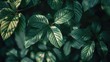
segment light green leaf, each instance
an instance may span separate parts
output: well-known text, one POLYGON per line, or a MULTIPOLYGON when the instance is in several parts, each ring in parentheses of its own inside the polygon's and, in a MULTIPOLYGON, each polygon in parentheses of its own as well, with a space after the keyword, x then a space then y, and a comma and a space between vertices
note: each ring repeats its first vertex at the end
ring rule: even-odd
POLYGON ((2 38, 5 40, 11 36, 15 30, 17 26, 19 21, 19 16, 21 15, 16 15, 13 17, 6 17, 6 20, 5 18, 2 22, 1 20, 1 24, 0 29, 2 30, 0 30, 2 38))
POLYGON ((61 8, 63 3, 62 0, 48 0, 48 3, 52 9, 57 10, 61 8))
POLYGON ((71 50, 71 42, 68 41, 68 43, 67 41, 63 48, 64 53, 66 56, 70 54, 71 50))
POLYGON ((49 31, 47 32, 47 36, 51 44, 58 48, 60 48, 63 44, 63 39, 61 31, 55 26, 51 26, 49 31))
POLYGON ((21 16, 19 18, 19 22, 17 27, 15 31, 15 38, 18 48, 20 48, 22 51, 25 47, 24 46, 25 37, 25 33, 26 23, 25 18, 23 14, 21 14, 21 16))
POLYGON ((73 16, 73 11, 72 11, 68 9, 62 9, 57 12, 56 13, 54 17, 56 19, 54 20, 56 24, 62 24, 70 20, 73 16))
POLYGON ((95 44, 93 40, 92 43, 87 45, 82 49, 81 54, 81 59, 84 61, 88 61, 92 58, 95 48, 95 44))
POLYGON ((45 52, 37 52, 36 56, 35 59, 36 57, 36 62, 43 62, 45 57, 45 52))
POLYGON ((99 1, 100 0, 83 0, 82 3, 82 4, 84 11, 86 11, 95 6, 99 1))

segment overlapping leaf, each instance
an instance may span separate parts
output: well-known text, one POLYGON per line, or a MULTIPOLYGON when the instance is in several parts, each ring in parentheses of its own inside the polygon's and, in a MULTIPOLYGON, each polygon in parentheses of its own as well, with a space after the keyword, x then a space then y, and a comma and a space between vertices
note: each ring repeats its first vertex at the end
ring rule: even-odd
POLYGON ((58 48, 62 46, 63 44, 63 39, 61 31, 55 26, 51 26, 49 32, 48 30, 47 36, 51 44, 58 48))
POLYGON ((81 59, 84 61, 88 61, 92 58, 95 48, 95 44, 93 40, 92 43, 87 45, 82 49, 81 54, 81 59))
POLYGON ((70 20, 73 16, 73 11, 72 11, 68 9, 62 9, 60 10, 56 13, 54 17, 55 17, 55 20, 54 20, 56 24, 62 24, 70 20))
POLYGON ((48 4, 49 4, 51 8, 57 10, 61 8, 63 3, 62 0, 48 0, 48 4))
POLYGON ((1 22, 0 30, 1 28, 0 32, 1 30, 1 35, 4 40, 8 38, 12 35, 16 28, 19 21, 19 16, 21 15, 17 15, 13 17, 7 17, 2 21, 1 22))

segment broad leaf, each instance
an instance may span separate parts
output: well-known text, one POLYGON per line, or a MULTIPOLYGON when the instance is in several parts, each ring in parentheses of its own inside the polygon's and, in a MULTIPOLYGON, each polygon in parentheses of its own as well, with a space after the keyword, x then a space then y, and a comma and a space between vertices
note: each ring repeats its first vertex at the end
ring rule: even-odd
POLYGON ((90 39, 91 37, 91 32, 90 31, 86 29, 87 30, 83 29, 74 29, 76 30, 72 30, 72 32, 70 34, 73 38, 77 40, 86 41, 90 39))
POLYGON ((72 11, 68 9, 62 9, 57 12, 56 13, 54 17, 56 19, 54 20, 56 24, 62 24, 70 20, 73 16, 73 11, 72 11))
POLYGON ((95 48, 95 44, 93 40, 92 43, 87 45, 82 49, 81 54, 81 59, 84 61, 88 61, 92 58, 95 48))
POLYGON ((2 38, 5 40, 11 36, 15 30, 19 21, 19 16, 21 15, 14 15, 16 16, 9 18, 11 17, 8 17, 2 21, 1 20, 1 24, 0 29, 2 30, 0 30, 2 38))
POLYGON ((95 6, 99 1, 100 0, 83 0, 82 3, 82 4, 84 11, 86 11, 95 6))
POLYGON ((45 16, 41 15, 32 15, 34 16, 30 17, 28 25, 30 27, 28 31, 30 32, 27 32, 28 35, 26 35, 28 39, 26 39, 25 44, 26 49, 27 48, 32 45, 36 43, 36 42, 40 40, 43 34, 43 33, 47 32, 45 31, 48 26, 49 23, 47 18, 45 16), (30 31, 30 30, 31 30, 32 31, 30 31))
POLYGON ((69 55, 71 51, 71 42, 68 41, 68 43, 67 41, 63 48, 64 53, 65 55, 69 55))
POLYGON ((57 10, 61 8, 63 3, 62 0, 48 0, 48 3, 52 9, 57 10))
POLYGON ((63 44, 63 39, 61 31, 55 26, 51 26, 49 32, 48 30, 47 36, 51 44, 58 48, 60 48, 63 44))
POLYGON ((26 23, 24 15, 21 14, 20 18, 19 16, 19 22, 16 30, 15 31, 15 39, 18 47, 22 50, 24 49, 24 45, 25 37, 25 33, 26 23))
POLYGON ((2 21, 2 20, 7 18, 9 16, 14 13, 13 10, 12 10, 9 8, 4 8, 0 10, 0 21, 2 21))

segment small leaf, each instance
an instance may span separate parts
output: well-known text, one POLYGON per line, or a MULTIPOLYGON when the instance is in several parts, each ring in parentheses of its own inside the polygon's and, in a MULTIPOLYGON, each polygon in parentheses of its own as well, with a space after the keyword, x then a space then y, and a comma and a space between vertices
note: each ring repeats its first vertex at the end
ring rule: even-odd
POLYGON ((63 48, 64 53, 66 56, 70 54, 71 50, 71 42, 68 41, 68 43, 67 41, 63 48))
POLYGON ((86 11, 95 6, 99 1, 100 0, 83 0, 82 3, 82 4, 84 11, 86 11))
POLYGON ((61 8, 63 3, 62 0, 48 0, 48 3, 52 9, 57 10, 61 8))
POLYGON ((51 26, 49 31, 47 32, 47 36, 51 44, 58 48, 60 48, 63 44, 63 39, 61 31, 55 26, 51 26))
POLYGON ((70 20, 73 16, 73 11, 66 9, 62 9, 60 10, 56 13, 54 17, 56 19, 54 20, 56 24, 62 24, 70 20))
POLYGON ((35 60, 36 58, 36 62, 43 62, 45 57, 45 52, 38 52, 36 55, 35 60))
POLYGON ((59 49, 55 48, 53 50, 55 54, 56 54, 60 61, 61 60, 63 59, 62 53, 59 49))
POLYGON ((95 44, 93 40, 92 43, 87 45, 82 49, 81 54, 81 59, 84 61, 88 61, 92 58, 95 48, 95 44))
POLYGON ((56 62, 56 58, 49 50, 46 55, 46 62, 56 62))
POLYGON ((0 29, 2 30, 0 30, 2 38, 5 40, 11 36, 15 30, 19 21, 19 16, 21 15, 16 15, 16 16, 9 18, 11 17, 7 17, 5 20, 1 21, 1 24, 0 29), (11 19, 11 20, 10 21, 10 19, 11 19))

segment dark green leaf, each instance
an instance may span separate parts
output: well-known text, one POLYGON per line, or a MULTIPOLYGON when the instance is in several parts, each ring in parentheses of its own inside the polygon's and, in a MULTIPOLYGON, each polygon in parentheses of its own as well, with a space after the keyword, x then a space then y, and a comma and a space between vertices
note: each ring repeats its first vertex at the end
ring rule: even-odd
POLYGON ((29 3, 31 0, 22 0, 21 3, 20 7, 26 7, 29 3))
POLYGON ((62 0, 48 0, 48 3, 52 9, 57 10, 61 8, 63 3, 62 0))
POLYGON ((95 6, 99 1, 100 0, 83 0, 82 3, 82 4, 84 11, 86 11, 95 6))
POLYGON ((87 30, 83 29, 74 29, 76 30, 72 30, 72 32, 70 34, 73 38, 77 40, 86 41, 90 39, 91 38, 91 34, 89 30, 85 29, 87 30))
POLYGON ((61 31, 55 26, 51 26, 49 32, 48 30, 47 36, 51 44, 58 48, 60 48, 63 44, 63 39, 61 31))
POLYGON ((87 45, 82 49, 81 54, 81 59, 84 61, 88 61, 92 58, 95 48, 95 44, 93 40, 92 43, 87 45))
POLYGON ((62 9, 60 10, 56 13, 54 17, 55 17, 55 20, 54 20, 56 24, 62 24, 70 20, 73 16, 73 12, 70 10, 66 9, 62 9))
POLYGON ((64 53, 65 55, 69 55, 71 51, 71 42, 68 41, 68 43, 67 41, 63 48, 64 53))
POLYGON ((21 62, 33 62, 30 58, 26 57, 22 59, 21 62))
POLYGON ((49 62, 56 62, 56 58, 49 50, 46 55, 46 61, 49 62))
POLYGON ((19 16, 19 22, 16 30, 15 31, 15 38, 17 45, 21 50, 25 48, 24 45, 25 37, 25 33, 26 23, 24 15, 21 14, 20 18, 19 16))

